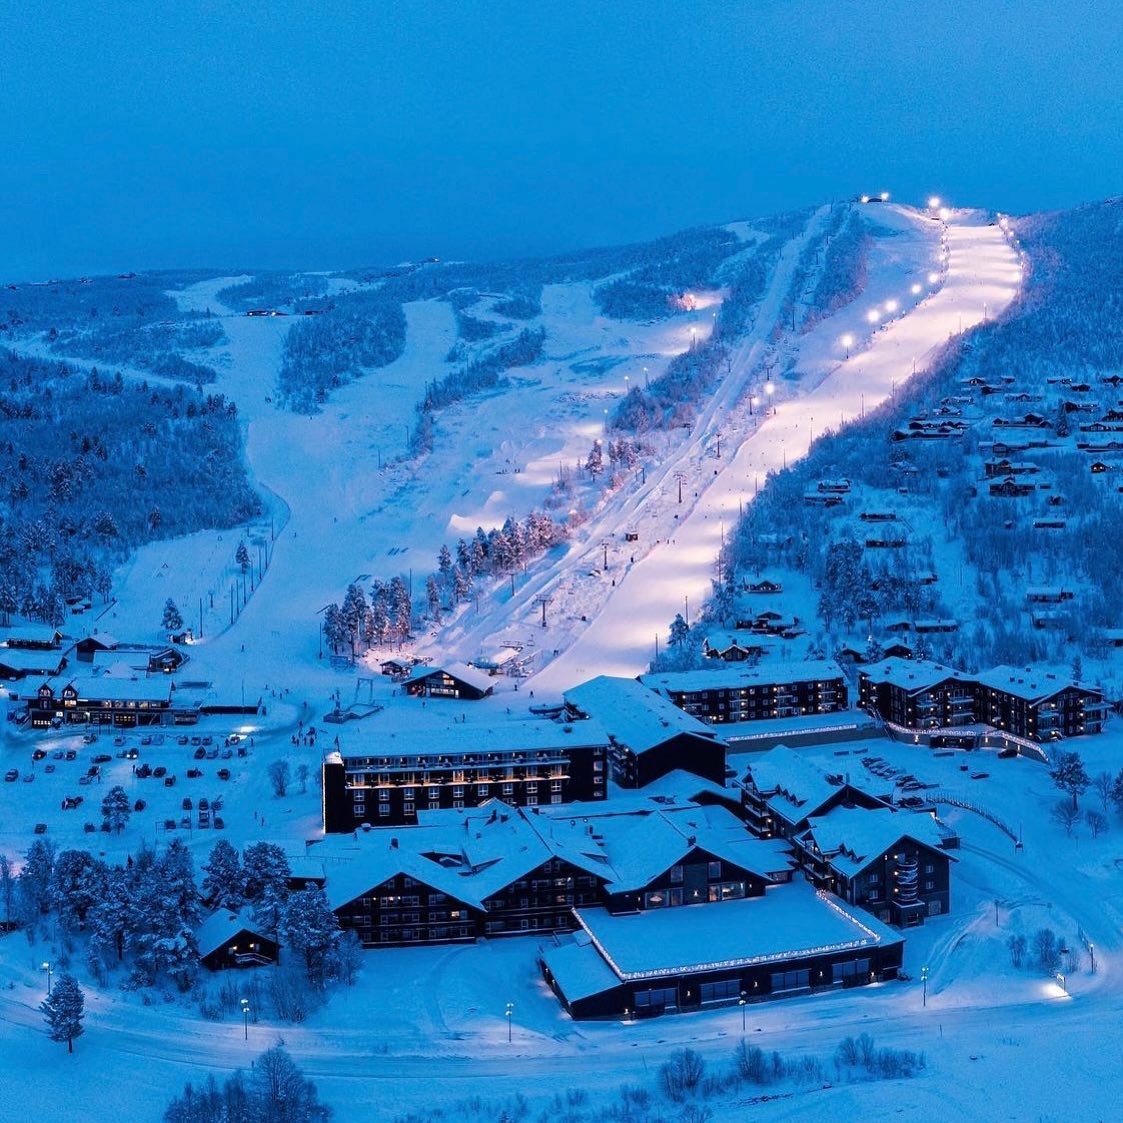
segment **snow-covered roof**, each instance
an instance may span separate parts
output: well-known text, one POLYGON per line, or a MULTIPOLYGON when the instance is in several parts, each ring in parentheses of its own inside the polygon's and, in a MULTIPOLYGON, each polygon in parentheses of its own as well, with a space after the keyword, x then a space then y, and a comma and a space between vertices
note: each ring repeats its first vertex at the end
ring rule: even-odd
POLYGON ((548 969, 568 1001, 579 1001, 620 985, 620 981, 596 948, 586 931, 578 930, 571 939, 559 946, 549 948, 542 957, 548 969))
POLYGON ((0 646, 0 665, 22 673, 35 672, 46 673, 53 672, 60 667, 64 654, 60 649, 11 648, 0 646))
POLYGON ((1030 702, 1042 700, 1069 688, 1078 686, 1068 673, 1059 668, 1036 667, 1018 668, 1008 665, 1001 665, 974 676, 981 685, 1030 702))
POLYGON ((703 905, 652 909, 629 915, 613 915, 600 908, 577 910, 577 919, 618 979, 631 980, 731 968, 810 957, 830 951, 857 950, 901 943, 903 936, 866 913, 848 909, 836 897, 815 890, 803 881, 770 888, 764 896, 703 905))
POLYGON ((561 750, 607 746, 610 738, 601 723, 591 719, 565 722, 536 718, 503 721, 497 717, 495 721, 415 727, 409 726, 389 731, 379 726, 367 727, 356 725, 340 733, 341 751, 345 757, 368 756, 437 756, 475 752, 480 753, 561 750))
POLYGON ((926 660, 897 658, 893 657, 868 666, 862 669, 862 675, 877 683, 884 683, 904 689, 910 692, 927 690, 951 678, 964 679, 968 677, 964 672, 926 660))
POLYGON ((25 643, 38 644, 55 644, 64 634, 61 630, 51 625, 27 622, 20 622, 7 627, 0 628, 0 646, 20 645, 25 643))
POLYGON ((73 687, 79 699, 95 701, 129 701, 170 702, 172 685, 167 676, 147 679, 122 678, 100 675, 49 680, 44 684, 51 687, 57 699, 68 685, 73 687))
POLYGON ((716 741, 713 730, 636 680, 602 675, 566 691, 564 697, 569 706, 601 723, 615 742, 640 755, 683 733, 716 741))
POLYGON ((200 957, 205 957, 216 951, 243 931, 265 938, 253 925, 248 918, 244 918, 241 913, 225 909, 219 909, 212 913, 201 922, 195 932, 196 941, 200 957))
POLYGON ((840 785, 831 782, 824 771, 791 749, 781 745, 753 758, 748 770, 748 780, 768 803, 790 819, 797 819, 812 814, 839 790, 840 785))
POLYGON ((609 804, 584 804, 568 808, 544 808, 534 821, 541 831, 545 819, 550 843, 563 850, 573 849, 588 856, 598 855, 605 864, 602 871, 609 893, 633 892, 643 888, 697 849, 765 878, 788 873, 792 864, 784 846, 750 836, 743 822, 724 807, 689 804, 659 807, 652 800, 648 807, 621 812, 609 804))
POLYGON ((941 837, 934 817, 927 813, 898 811, 891 809, 867 809, 838 807, 824 816, 811 819, 805 836, 811 836, 819 850, 839 872, 848 877, 857 875, 906 836, 933 849, 940 849, 941 837))
POLYGON ((715 668, 690 671, 647 674, 640 677, 641 683, 651 689, 666 693, 691 693, 708 690, 751 688, 806 682, 820 682, 843 678, 843 673, 837 662, 830 660, 808 660, 802 661, 767 662, 751 666, 724 664, 715 668))
POLYGON ((723 652, 735 647, 745 650, 754 650, 759 649, 770 650, 776 645, 761 633, 743 629, 713 629, 705 634, 704 643, 708 649, 723 652))
POLYGON ((489 692, 495 687, 491 677, 461 662, 453 662, 437 666, 428 666, 424 664, 417 664, 412 667, 407 682, 420 682, 442 672, 482 692, 489 692))

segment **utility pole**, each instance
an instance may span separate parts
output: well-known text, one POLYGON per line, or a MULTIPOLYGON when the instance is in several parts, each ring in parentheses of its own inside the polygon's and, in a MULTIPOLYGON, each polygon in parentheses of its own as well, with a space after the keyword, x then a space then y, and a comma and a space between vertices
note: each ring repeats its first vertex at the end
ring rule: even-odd
POLYGON ((686 474, 680 470, 675 472, 674 477, 677 481, 678 495, 678 503, 682 504, 683 500, 682 493, 682 484, 686 474))

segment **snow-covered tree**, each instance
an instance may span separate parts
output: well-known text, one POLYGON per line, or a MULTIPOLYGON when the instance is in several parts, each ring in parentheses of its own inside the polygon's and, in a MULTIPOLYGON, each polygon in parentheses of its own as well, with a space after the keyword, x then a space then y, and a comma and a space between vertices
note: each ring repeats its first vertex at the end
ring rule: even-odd
POLYGON ((290 895, 285 906, 281 930, 287 948, 303 957, 309 980, 316 983, 322 983, 328 964, 328 957, 340 933, 339 924, 323 890, 316 886, 290 895))
POLYGON ((240 568, 241 573, 245 574, 249 568, 250 562, 249 551, 243 539, 238 544, 235 554, 235 562, 240 568))
POLYGON ((55 843, 43 839, 36 839, 31 845, 26 853, 23 867, 20 872, 19 885, 20 893, 33 919, 39 915, 47 913, 51 905, 52 875, 56 851, 55 843))
POLYGON ((59 853, 53 865, 51 881, 51 903, 57 914, 61 927, 68 932, 83 925, 88 913, 101 898, 104 884, 104 869, 87 850, 69 849, 59 853))
POLYGON ((267 933, 275 934, 279 931, 283 915, 284 903, 288 896, 287 885, 291 872, 285 853, 276 845, 269 843, 254 843, 244 849, 243 855, 244 895, 254 906, 253 914, 256 923, 263 925, 267 933))
POLYGON ((128 794, 122 786, 116 784, 105 796, 102 801, 101 808, 103 819, 112 832, 119 834, 127 823, 131 813, 131 804, 128 794))
POLYGON ((203 899, 213 908, 226 908, 236 911, 242 906, 244 876, 238 852, 228 841, 222 839, 215 843, 206 862, 202 868, 205 874, 201 887, 203 899))
POLYGON ((48 1026, 51 1040, 57 1042, 67 1041, 69 1053, 73 1053, 73 1041, 83 1033, 84 996, 74 976, 68 973, 60 976, 53 986, 50 994, 40 1005, 40 1010, 44 1013, 48 1026))
POLYGON ((174 633, 179 631, 183 626, 183 618, 172 598, 168 598, 163 611, 162 622, 162 626, 163 630, 174 633))
POLYGON ((1080 756, 1076 751, 1065 751, 1058 754, 1051 770, 1050 775, 1056 787, 1071 796, 1073 809, 1077 807, 1078 797, 1086 791, 1091 782, 1080 756))
POLYGON ((681 614, 676 614, 670 626, 670 635, 669 642, 671 646, 677 647, 686 643, 689 637, 689 628, 681 614))
POLYGON ((427 579, 426 584, 426 593, 427 601, 430 617, 439 625, 441 621, 441 596, 435 575, 430 574, 427 579))

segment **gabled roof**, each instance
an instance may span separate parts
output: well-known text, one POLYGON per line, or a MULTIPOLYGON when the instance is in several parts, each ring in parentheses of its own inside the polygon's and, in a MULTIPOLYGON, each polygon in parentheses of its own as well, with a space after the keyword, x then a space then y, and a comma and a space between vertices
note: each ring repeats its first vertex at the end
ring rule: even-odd
MULTIPOLYGON (((792 823, 813 815, 844 788, 861 791, 856 784, 839 779, 837 783, 822 769, 796 752, 783 745, 753 757, 744 782, 755 789, 767 804, 792 823)), ((872 799, 877 799, 866 792, 862 793, 872 799)))
POLYGON ((461 662, 452 662, 441 666, 427 666, 419 663, 411 668, 407 683, 417 683, 442 673, 446 674, 481 692, 489 692, 495 687, 491 677, 461 662))
POLYGON ((1100 692, 1082 686, 1074 681, 1063 669, 1043 667, 1019 668, 1008 665, 1000 665, 976 676, 978 682, 985 687, 1008 694, 1029 702, 1040 702, 1068 688, 1077 688, 1096 694, 1100 692))
POLYGON ((812 839, 820 852, 836 870, 848 878, 855 877, 906 837, 935 851, 941 848, 941 836, 933 816, 922 812, 901 812, 889 808, 872 810, 840 807, 832 810, 824 816, 813 818, 803 837, 812 839))
POLYGON ((44 685, 50 685, 57 699, 68 685, 73 687, 79 699, 94 701, 171 701, 171 684, 166 675, 149 679, 120 678, 107 675, 93 677, 89 676, 49 681, 44 685))
POLYGON ((12 648, 0 646, 0 665, 22 673, 38 672, 43 673, 53 673, 60 668, 66 653, 59 649, 12 648))
POLYGON ((223 947, 228 941, 245 932, 262 939, 275 940, 256 929, 248 918, 244 918, 241 913, 225 909, 219 909, 212 913, 202 921, 196 930, 195 935, 199 956, 204 958, 223 947))
POLYGON ((969 677, 964 672, 926 660, 914 659, 890 658, 862 669, 862 675, 869 678, 873 683, 884 683, 904 689, 910 693, 928 690, 950 679, 965 679, 969 677))
POLYGON ((601 723, 615 743, 625 746, 638 756, 681 734, 685 734, 716 741, 716 736, 713 730, 636 680, 602 675, 566 691, 564 697, 570 707, 601 723))

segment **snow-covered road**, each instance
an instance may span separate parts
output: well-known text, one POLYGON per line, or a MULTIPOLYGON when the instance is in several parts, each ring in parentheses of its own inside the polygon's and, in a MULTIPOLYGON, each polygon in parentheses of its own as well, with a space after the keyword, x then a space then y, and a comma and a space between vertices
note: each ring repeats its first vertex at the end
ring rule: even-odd
MULTIPOLYGON (((724 429, 723 459, 705 458, 721 418, 710 411, 681 456, 712 465, 713 474, 669 538, 659 542, 616 583, 605 605, 571 646, 530 681, 536 692, 555 693, 596 673, 634 675, 644 670, 652 655, 656 633, 662 636, 675 613, 700 607, 709 594, 724 530, 735 525, 741 505, 751 501, 758 481, 806 454, 814 437, 876 407, 916 372, 923 372, 932 356, 949 338, 1004 310, 1018 292, 1021 276, 1018 257, 1000 229, 974 211, 953 214, 946 224, 947 266, 941 287, 911 310, 874 331, 867 347, 836 363, 817 386, 805 393, 778 390, 771 414, 752 427, 724 429)), ((824 323, 832 335, 859 330, 842 315, 824 323)), ((848 316, 851 321, 869 309, 869 301, 859 297, 848 316)), ((749 366, 759 359, 755 345, 736 360, 749 366)))

